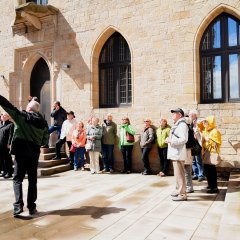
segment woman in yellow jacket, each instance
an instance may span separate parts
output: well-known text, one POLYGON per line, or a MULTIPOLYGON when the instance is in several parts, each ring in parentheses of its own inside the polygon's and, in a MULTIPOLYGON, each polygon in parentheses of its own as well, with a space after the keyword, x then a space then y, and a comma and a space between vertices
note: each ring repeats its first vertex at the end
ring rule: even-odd
MULTIPOLYGON (((202 134, 202 144, 203 154, 207 151, 211 153, 220 153, 220 147, 222 142, 221 139, 221 134, 217 128, 216 127, 215 117, 213 116, 208 116, 207 118, 203 120, 199 123, 198 124, 199 129, 202 134)), ((207 193, 212 193, 210 194, 216 193, 219 191, 217 187, 217 174, 216 167, 215 165, 205 164, 204 161, 204 155, 203 158, 204 168, 208 184, 208 188, 207 193)))
POLYGON ((167 137, 169 137, 171 128, 168 124, 166 119, 161 119, 160 121, 160 125, 156 132, 157 137, 156 142, 157 142, 158 150, 160 161, 160 171, 157 175, 163 177, 167 175, 169 166, 169 161, 167 158, 167 156, 168 144, 165 142, 167 137))

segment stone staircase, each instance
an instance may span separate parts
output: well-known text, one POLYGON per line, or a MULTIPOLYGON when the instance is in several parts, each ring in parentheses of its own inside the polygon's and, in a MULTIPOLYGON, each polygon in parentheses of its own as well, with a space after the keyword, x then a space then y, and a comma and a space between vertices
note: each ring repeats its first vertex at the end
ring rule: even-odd
POLYGON ((68 161, 67 156, 64 151, 61 154, 61 160, 52 160, 52 159, 55 155, 55 148, 51 147, 49 148, 41 148, 41 151, 39 159, 38 172, 38 176, 46 176, 62 172, 67 171, 71 169, 71 167, 68 161))

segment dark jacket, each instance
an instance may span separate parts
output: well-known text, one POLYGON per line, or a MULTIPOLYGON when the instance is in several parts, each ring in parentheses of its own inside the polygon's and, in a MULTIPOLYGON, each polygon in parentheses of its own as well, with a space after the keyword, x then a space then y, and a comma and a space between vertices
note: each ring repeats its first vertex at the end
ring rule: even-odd
POLYGON ((61 107, 57 110, 58 109, 53 109, 52 113, 51 111, 51 116, 54 120, 54 126, 62 126, 63 122, 67 119, 67 113, 65 109, 64 109, 60 106, 61 107))
POLYGON ((12 122, 8 120, 9 121, 6 121, 0 128, 0 152, 1 150, 2 149, 4 149, 8 146, 6 145, 11 143, 11 138, 12 128, 14 128, 14 126, 12 122))
POLYGON ((102 125, 103 131, 102 143, 108 145, 113 145, 115 140, 117 136, 117 125, 113 122, 109 122, 105 120, 104 121, 102 125))
POLYGON ((7 99, 0 95, 0 106, 10 115, 14 122, 14 131, 12 139, 10 153, 14 155, 18 155, 30 157, 34 156, 35 157, 39 155, 41 146, 47 144, 48 140, 48 126, 46 121, 45 121, 40 113, 20 111, 10 103, 7 99))

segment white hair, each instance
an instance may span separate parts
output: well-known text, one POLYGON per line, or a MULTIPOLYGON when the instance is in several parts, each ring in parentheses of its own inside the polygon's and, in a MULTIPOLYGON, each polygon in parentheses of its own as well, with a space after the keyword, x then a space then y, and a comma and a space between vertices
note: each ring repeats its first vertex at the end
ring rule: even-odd
POLYGON ((34 112, 39 112, 40 108, 40 104, 37 102, 33 100, 32 100, 28 103, 27 108, 28 109, 30 109, 34 112))
POLYGON ((199 114, 199 112, 195 109, 191 109, 193 110, 190 110, 189 114, 195 114, 197 117, 199 114))

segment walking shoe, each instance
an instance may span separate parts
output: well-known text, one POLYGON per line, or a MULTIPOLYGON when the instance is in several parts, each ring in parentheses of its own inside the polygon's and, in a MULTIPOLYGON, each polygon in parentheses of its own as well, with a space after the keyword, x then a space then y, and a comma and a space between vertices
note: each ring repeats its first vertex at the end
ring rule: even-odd
POLYGON ((79 169, 76 167, 74 167, 74 171, 77 171, 79 169))
POLYGON ((47 144, 42 146, 40 147, 42 148, 49 148, 49 145, 47 144))
POLYGON ((111 173, 114 173, 114 170, 112 169, 111 168, 109 172, 111 173))
POLYGON ((81 167, 81 171, 85 171, 84 167, 81 167))
POLYGON ((130 172, 129 170, 125 173, 130 174, 131 174, 131 170, 130 172))
POLYGON ((211 194, 218 193, 219 192, 218 188, 213 188, 215 189, 210 189, 206 191, 207 193, 211 194))
POLYGON ((91 174, 95 174, 95 171, 91 171, 91 174))
POLYGON ((55 156, 55 157, 51 159, 53 160, 61 160, 61 157, 55 156))
POLYGON ((194 176, 193 175, 192 180, 198 180, 198 176, 194 176))
POLYGON ((106 173, 110 171, 109 170, 104 168, 102 171, 102 173, 106 173))
POLYGON ((5 179, 13 177, 12 176, 12 175, 7 173, 7 174, 3 176, 5 179))
POLYGON ((179 194, 175 192, 170 195, 173 197, 177 197, 179 194))
POLYGON ((198 182, 204 181, 205 179, 205 177, 199 177, 198 180, 198 182))
POLYGON ((178 195, 177 197, 173 197, 172 200, 175 201, 186 201, 187 200, 187 196, 185 195, 178 195))
POLYGON ((192 189, 188 189, 187 188, 186 193, 193 193, 195 191, 192 189))
POLYGON ((23 208, 16 208, 15 210, 14 208, 13 215, 14 216, 16 216, 23 212, 23 208))
POLYGON ((37 209, 36 208, 31 210, 29 208, 29 215, 34 215, 38 213, 37 209))

